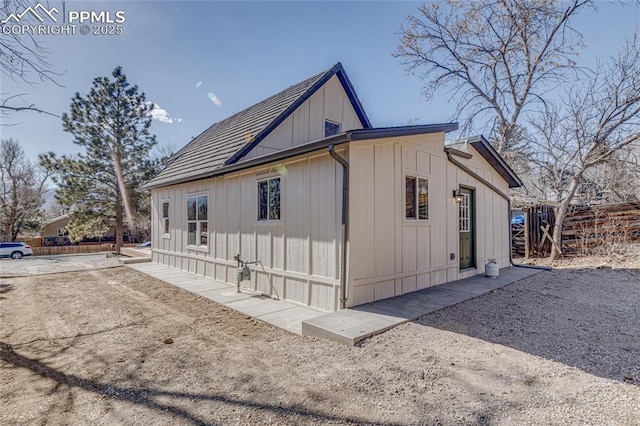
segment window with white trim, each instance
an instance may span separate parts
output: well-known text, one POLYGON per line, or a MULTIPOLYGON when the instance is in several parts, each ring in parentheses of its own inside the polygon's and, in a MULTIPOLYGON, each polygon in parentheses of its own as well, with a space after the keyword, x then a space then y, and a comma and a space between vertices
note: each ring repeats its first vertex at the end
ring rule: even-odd
POLYGON ((470 209, 470 195, 467 193, 462 193, 462 201, 459 205, 459 232, 471 232, 470 209))
POLYGON ((340 133, 341 131, 341 124, 337 122, 334 122, 329 120, 325 120, 324 125, 324 129, 325 127, 324 133, 325 137, 327 137, 335 135, 340 133))
POLYGON ((258 181, 258 220, 263 221, 273 221, 281 219, 281 181, 280 177, 275 177, 258 181))
POLYGON ((406 219, 423 220, 428 220, 428 179, 414 176, 407 175, 405 178, 405 215, 406 219))
POLYGON ((208 195, 199 195, 187 197, 187 219, 188 235, 187 244, 191 246, 202 247, 207 247, 208 243, 208 195))
POLYGON ((169 235, 170 231, 169 210, 170 204, 169 200, 166 200, 162 202, 162 212, 163 234, 165 235, 169 235))

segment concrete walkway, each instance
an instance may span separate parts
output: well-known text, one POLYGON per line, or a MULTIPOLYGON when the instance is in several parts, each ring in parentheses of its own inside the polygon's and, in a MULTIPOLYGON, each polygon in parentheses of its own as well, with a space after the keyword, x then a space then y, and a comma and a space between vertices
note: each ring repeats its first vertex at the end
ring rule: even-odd
POLYGON ((236 287, 220 281, 156 263, 131 263, 126 266, 216 302, 247 315, 297 334, 302 335, 302 321, 325 314, 326 312, 297 304, 284 300, 275 300, 265 296, 250 293, 244 290, 240 293, 236 293, 236 287))
POLYGON ((481 295, 495 289, 518 281, 541 272, 536 269, 509 267, 500 270, 500 277, 493 279, 479 275, 469 278, 429 288, 401 296, 379 301, 349 309, 329 313, 283 300, 275 300, 265 296, 245 292, 237 293, 236 287, 219 281, 156 263, 134 263, 127 266, 166 282, 209 299, 252 317, 300 335, 319 337, 351 345, 373 335, 381 333, 402 323, 416 319, 427 314, 481 295))
POLYGON ((408 294, 318 316, 302 321, 302 334, 336 341, 349 345, 354 345, 358 342, 373 335, 378 334, 405 322, 417 319, 427 314, 481 295, 495 289, 518 281, 541 272, 542 270, 514 267, 500 269, 500 276, 496 278, 490 278, 480 275, 432 287, 408 294))
POLYGON ((151 249, 147 247, 121 247, 121 254, 126 257, 122 257, 120 259, 122 264, 127 264, 150 262, 151 260, 151 249))

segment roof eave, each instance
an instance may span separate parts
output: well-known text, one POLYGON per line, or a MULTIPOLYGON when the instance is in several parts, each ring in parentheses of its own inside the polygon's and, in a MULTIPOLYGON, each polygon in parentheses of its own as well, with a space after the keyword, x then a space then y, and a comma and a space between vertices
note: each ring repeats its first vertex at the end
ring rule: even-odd
POLYGON ((357 93, 340 62, 338 64, 339 68, 336 72, 337 77, 341 83, 350 102, 363 127, 368 129, 372 127, 371 123, 357 95, 357 93))
POLYGON ((491 145, 481 134, 467 139, 467 142, 475 148, 480 154, 501 176, 508 184, 510 188, 517 188, 522 186, 522 181, 499 154, 495 150, 491 145))
POLYGON ((152 181, 144 185, 143 189, 152 189, 186 183, 198 180, 216 177, 229 173, 278 161, 326 148, 331 144, 337 145, 352 141, 416 135, 453 131, 458 129, 458 123, 448 123, 444 124, 396 127, 394 128, 362 129, 350 131, 304 144, 295 146, 291 148, 248 160, 226 165, 214 170, 167 182, 154 183, 152 181))
POLYGON ((320 150, 325 148, 332 144, 339 145, 351 141, 351 133, 342 133, 305 144, 300 145, 284 150, 247 160, 223 166, 215 170, 164 183, 155 183, 150 182, 142 186, 148 190, 196 181, 198 180, 211 178, 238 171, 270 163, 279 161, 320 150))
POLYGON ((454 131, 458 129, 458 123, 441 123, 441 124, 409 126, 383 128, 361 129, 351 131, 353 140, 360 140, 381 138, 388 137, 396 137, 417 135, 424 134, 454 131))

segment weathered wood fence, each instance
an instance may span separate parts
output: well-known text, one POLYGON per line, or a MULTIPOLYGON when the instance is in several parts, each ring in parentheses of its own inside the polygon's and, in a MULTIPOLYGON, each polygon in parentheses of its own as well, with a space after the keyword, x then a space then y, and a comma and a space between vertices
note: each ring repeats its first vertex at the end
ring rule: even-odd
POLYGON ((577 254, 581 255, 596 254, 609 254, 622 246, 640 241, 640 202, 630 202, 605 205, 587 206, 578 206, 574 207, 563 223, 562 240, 562 246, 565 254, 577 254))
POLYGON ((545 257, 550 255, 553 244, 559 244, 563 255, 573 255, 606 254, 617 247, 636 242, 640 242, 640 202, 630 202, 605 205, 579 206, 572 207, 563 224, 562 239, 559 243, 552 240, 553 228, 555 224, 555 211, 553 206, 547 205, 536 206, 525 209, 525 225, 512 225, 512 252, 514 256, 537 257, 545 257))
MULTIPOLYGON (((88 244, 86 245, 57 246, 31 247, 35 255, 57 255, 80 254, 110 252, 114 249, 114 244, 88 244)), ((122 245, 125 247, 136 247, 136 244, 131 243, 127 243, 122 245)))
POLYGON ((107 252, 111 252, 112 248, 112 244, 98 244, 94 245, 85 245, 63 246, 54 246, 32 247, 34 255, 56 255, 79 254, 107 252))

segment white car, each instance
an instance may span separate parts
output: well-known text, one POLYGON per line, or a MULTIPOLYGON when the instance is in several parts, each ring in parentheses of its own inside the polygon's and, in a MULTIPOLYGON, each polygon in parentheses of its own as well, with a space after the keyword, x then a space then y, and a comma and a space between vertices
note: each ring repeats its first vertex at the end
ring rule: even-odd
POLYGON ((0 257, 9 257, 13 259, 20 259, 24 256, 28 256, 33 255, 32 247, 22 242, 2 242, 0 245, 0 257))

